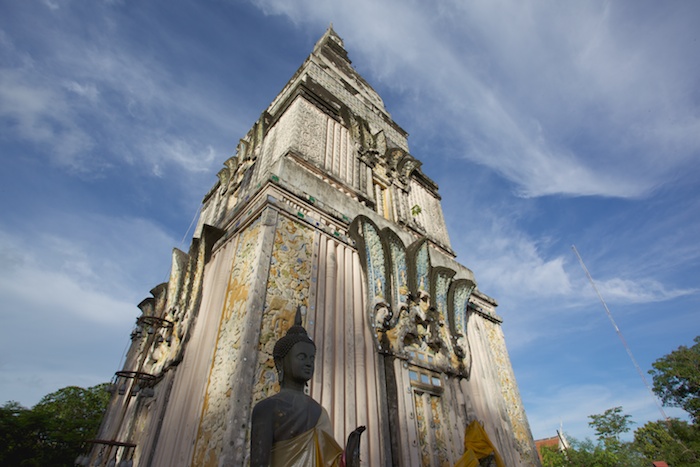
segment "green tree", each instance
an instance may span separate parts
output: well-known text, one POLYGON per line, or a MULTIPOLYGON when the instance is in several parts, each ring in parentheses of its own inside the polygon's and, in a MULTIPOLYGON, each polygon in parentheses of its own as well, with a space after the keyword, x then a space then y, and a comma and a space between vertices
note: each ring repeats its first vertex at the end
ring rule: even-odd
POLYGON ((588 439, 581 441, 574 439, 569 439, 570 448, 561 452, 551 449, 544 449, 542 453, 543 467, 625 467, 646 466, 644 459, 631 443, 620 440, 621 435, 629 431, 632 424, 631 416, 623 413, 622 407, 615 407, 607 410, 602 414, 591 415, 589 425, 596 431, 597 443, 588 439))
POLYGON ((621 435, 630 431, 633 422, 630 415, 623 413, 622 407, 618 406, 606 410, 603 414, 594 415, 588 416, 591 420, 589 424, 595 431, 598 442, 596 449, 598 453, 601 465, 620 466, 626 466, 641 465, 641 456, 633 448, 632 443, 620 441, 621 435))
POLYGON ((608 409, 602 414, 588 416, 591 420, 588 425, 595 429, 596 437, 600 441, 609 449, 617 449, 621 446, 620 437, 623 433, 630 431, 630 427, 632 423, 631 416, 622 412, 622 407, 618 406, 613 408, 608 409))
POLYGON ((700 466, 700 431, 697 426, 678 419, 670 419, 666 421, 648 422, 634 432, 634 446, 648 461, 663 460, 673 466, 679 467, 686 466, 700 466))
POLYGON ((594 442, 587 438, 582 441, 571 438, 569 440, 570 447, 565 451, 559 451, 555 448, 542 448, 542 467, 648 467, 643 462, 640 456, 633 451, 627 448, 626 442, 622 444, 621 448, 614 450, 607 448, 602 441, 594 442))
POLYGON ((0 465, 15 466, 25 466, 40 465, 39 463, 30 461, 34 456, 37 450, 37 442, 42 425, 42 421, 30 410, 13 401, 9 401, 0 408, 0 465))
POLYGON ((8 402, 0 408, 0 461, 0 465, 17 466, 72 466, 75 459, 81 451, 86 440, 96 436, 104 412, 111 396, 106 390, 107 383, 85 389, 73 386, 64 388, 45 396, 31 409, 27 409, 15 402, 8 402))
POLYGON ((665 405, 680 407, 689 413, 696 425, 700 424, 700 335, 694 338, 695 343, 692 347, 681 346, 676 350, 652 363, 653 369, 649 371, 653 378, 653 390, 661 399, 665 405))

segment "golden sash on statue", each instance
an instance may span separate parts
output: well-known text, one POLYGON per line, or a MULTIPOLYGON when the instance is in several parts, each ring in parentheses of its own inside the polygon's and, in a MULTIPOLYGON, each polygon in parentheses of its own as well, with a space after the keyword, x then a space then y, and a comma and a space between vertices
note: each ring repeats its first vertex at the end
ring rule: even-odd
POLYGON ((340 465, 343 451, 331 434, 332 428, 327 412, 323 410, 315 427, 308 431, 293 438, 275 443, 272 449, 272 460, 271 465, 275 467, 334 467, 340 465))

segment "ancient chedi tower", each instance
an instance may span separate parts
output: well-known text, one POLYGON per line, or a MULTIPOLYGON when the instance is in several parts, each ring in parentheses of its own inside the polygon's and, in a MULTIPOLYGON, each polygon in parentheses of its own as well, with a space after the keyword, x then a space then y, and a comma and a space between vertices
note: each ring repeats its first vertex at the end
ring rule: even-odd
POLYGON ((116 372, 113 397, 88 461, 143 466, 234 466, 248 463, 250 414, 254 403, 279 390, 271 351, 275 342, 292 323, 300 308, 304 325, 317 345, 316 372, 309 386, 310 395, 328 410, 340 444, 357 425, 367 425, 360 456, 367 466, 450 466, 463 454, 465 429, 473 421, 480 423, 507 466, 539 465, 509 359, 494 299, 478 290, 472 271, 455 261, 446 229, 437 185, 420 170, 421 162, 408 152, 407 133, 393 121, 379 96, 352 67, 341 39, 329 28, 304 63, 239 144, 236 155, 225 161, 217 182, 204 199, 198 226, 188 254, 175 249, 169 281, 152 289, 152 297, 143 301, 123 370, 116 372))

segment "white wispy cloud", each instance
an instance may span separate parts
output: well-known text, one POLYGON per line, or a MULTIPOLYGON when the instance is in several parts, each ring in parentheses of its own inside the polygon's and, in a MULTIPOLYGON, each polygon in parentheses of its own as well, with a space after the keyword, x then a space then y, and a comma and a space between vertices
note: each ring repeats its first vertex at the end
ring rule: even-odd
POLYGON ((126 346, 129 331, 139 313, 136 305, 147 296, 150 288, 167 279, 169 271, 170 251, 176 241, 150 221, 134 218, 119 218, 93 214, 65 212, 61 215, 44 217, 41 230, 19 223, 0 226, 0 298, 5 311, 0 318, 0 400, 18 400, 31 406, 41 396, 62 386, 75 384, 92 385, 108 380, 119 363, 115 350, 126 346), (114 367, 105 368, 104 361, 112 361, 114 367))
MULTIPOLYGON (((511 350, 525 349, 554 333, 559 335, 576 334, 598 327, 603 316, 599 299, 569 245, 548 237, 541 232, 533 233, 522 227, 523 218, 540 215, 530 200, 520 200, 516 203, 502 202, 500 197, 491 193, 483 194, 486 186, 475 180, 469 187, 459 182, 459 193, 455 191, 455 185, 449 183, 443 201, 454 250, 464 253, 456 258, 473 270, 480 290, 496 298, 499 304, 498 312, 506 318, 505 328, 508 335, 508 343, 511 350), (489 197, 488 209, 484 209, 486 201, 482 197, 489 197)), ((629 313, 639 312, 642 308, 626 306, 659 303, 697 294, 698 288, 678 286, 672 275, 658 273, 662 269, 668 272, 676 263, 677 254, 672 247, 664 251, 654 250, 654 267, 645 267, 649 254, 645 247, 642 254, 637 254, 637 245, 647 246, 646 236, 640 238, 632 228, 632 232, 619 233, 616 241, 622 243, 635 243, 630 250, 611 252, 593 257, 589 266, 600 272, 594 274, 596 286, 608 304, 622 317, 629 313)), ((680 242, 681 252, 685 249, 686 242, 680 242)), ((549 235, 555 235, 560 231, 554 230, 549 235)), ((594 245, 598 240, 588 238, 594 245)))
POLYGON ((506 222, 493 219, 490 228, 482 224, 479 231, 465 239, 461 238, 456 241, 468 245, 468 250, 479 252, 470 258, 470 266, 476 273, 479 281, 488 284, 489 293, 499 296, 516 294, 521 298, 533 299, 547 297, 565 297, 572 293, 571 281, 565 267, 565 259, 559 255, 549 257, 544 254, 536 241, 506 222))
MULTIPOLYGON (((398 122, 406 126, 434 130, 452 140, 451 152, 489 167, 514 183, 522 196, 562 195, 595 195, 629 198, 641 197, 678 176, 678 169, 691 165, 700 152, 699 119, 692 100, 694 85, 691 76, 679 80, 691 49, 679 52, 677 47, 692 28, 677 29, 678 21, 654 21, 656 15, 642 10, 633 13, 640 26, 630 19, 623 7, 596 1, 576 6, 524 4, 517 2, 450 2, 437 7, 417 2, 339 2, 258 0, 253 2, 268 14, 284 15, 298 25, 310 24, 320 28, 333 21, 336 29, 370 66, 372 78, 395 89, 406 89, 417 100, 409 102, 413 114, 417 103, 421 110, 413 122, 398 122), (387 27, 386 18, 391 17, 391 28, 387 27)), ((688 13, 681 8, 667 14, 675 19, 688 13)))
POLYGON ((227 104, 205 83, 197 83, 178 75, 160 58, 158 53, 133 43, 113 21, 110 8, 95 4, 91 22, 101 27, 79 28, 82 20, 78 11, 66 12, 70 5, 58 12, 52 9, 47 14, 56 14, 56 18, 43 18, 49 22, 43 36, 31 49, 3 32, 0 47, 5 58, 0 64, 0 117, 10 123, 1 131, 7 139, 20 139, 34 143, 54 164, 76 172, 90 174, 124 163, 142 166, 157 177, 168 167, 176 167, 190 173, 215 172, 216 162, 225 159, 235 146, 235 139, 229 136, 232 127, 241 126, 234 97, 227 104), (206 138, 207 144, 196 142, 206 138))
POLYGON ((596 286, 606 301, 622 303, 650 303, 667 301, 680 297, 698 293, 699 289, 670 289, 655 279, 645 278, 639 280, 635 280, 620 278, 612 278, 601 283, 597 283, 596 286))
POLYGON ((118 319, 124 313, 114 312, 125 307, 125 298, 132 314, 135 302, 147 294, 147 290, 134 290, 143 286, 142 280, 150 277, 151 282, 167 280, 169 252, 177 242, 151 221, 137 218, 118 218, 86 213, 72 213, 64 211, 61 216, 46 216, 43 224, 49 231, 31 229, 19 224, 10 231, 6 225, 0 232, 0 254, 5 266, 1 272, 3 296, 33 304, 32 308, 49 310, 59 308, 65 313, 72 314, 88 320, 118 319), (37 294, 35 290, 43 290, 47 293, 37 294))
POLYGON ((52 149, 52 157, 61 164, 80 170, 84 159, 79 155, 84 154, 93 147, 94 141, 80 126, 75 123, 76 115, 67 102, 64 94, 61 90, 37 81, 33 75, 35 68, 23 69, 0 69, 0 117, 10 123, 1 131, 7 139, 11 134, 52 149))
POLYGON ((77 279, 61 271, 46 271, 36 265, 32 265, 18 270, 10 271, 12 275, 5 275, 0 285, 0 294, 11 303, 21 303, 24 310, 32 310, 33 318, 40 320, 45 318, 44 313, 57 313, 62 315, 68 320, 77 321, 88 325, 96 323, 106 325, 124 323, 124 319, 130 320, 133 315, 133 304, 109 296, 85 286, 77 279))
POLYGON ((58 10, 60 7, 60 3, 50 0, 42 0, 42 2, 45 6, 51 10, 58 10))
POLYGON ((89 100, 90 102, 95 103, 99 96, 99 92, 97 88, 94 83, 88 83, 82 84, 75 81, 70 81, 65 84, 65 88, 79 96, 83 97, 89 100))
MULTIPOLYGON (((570 251, 552 253, 541 247, 541 242, 529 236, 512 225, 504 229, 505 221, 500 221, 501 227, 491 229, 487 234, 481 230, 478 236, 470 237, 465 243, 478 254, 473 256, 470 267, 474 269, 480 282, 488 284, 488 291, 510 303, 548 302, 557 303, 556 307, 540 306, 540 312, 551 312, 557 309, 578 308, 585 312, 584 305, 599 301, 598 297, 575 258, 570 251)), ((668 301, 681 297, 697 294, 700 288, 678 288, 652 277, 623 277, 598 278, 594 283, 606 302, 624 305, 629 304, 647 304, 668 301)), ((615 263, 615 257, 608 260, 615 263)))
POLYGON ((140 148, 141 154, 149 154, 153 174, 157 176, 163 176, 163 166, 169 163, 174 163, 183 168, 188 172, 195 173, 211 174, 218 163, 226 159, 226 155, 219 153, 210 145, 197 141, 194 137, 186 139, 174 137, 167 139, 155 138, 151 141, 142 141, 140 148))

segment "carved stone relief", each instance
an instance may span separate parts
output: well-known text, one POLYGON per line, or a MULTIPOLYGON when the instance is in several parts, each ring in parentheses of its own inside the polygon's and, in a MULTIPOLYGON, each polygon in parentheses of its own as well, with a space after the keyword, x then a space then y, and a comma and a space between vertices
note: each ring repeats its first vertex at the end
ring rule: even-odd
POLYGON ((388 227, 380 231, 371 220, 360 215, 351 224, 350 235, 357 243, 367 281, 370 307, 368 311, 377 344, 381 351, 418 365, 438 371, 467 377, 471 366, 471 358, 466 330, 467 301, 474 285, 469 279, 454 279, 456 272, 448 268, 431 266, 429 243, 423 238, 406 247, 397 234, 388 227))

